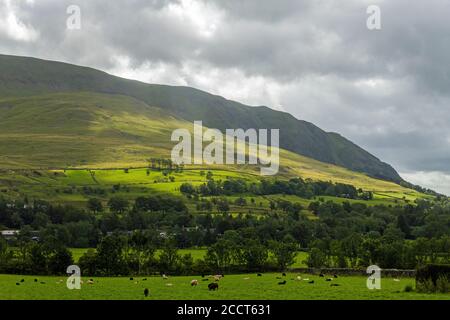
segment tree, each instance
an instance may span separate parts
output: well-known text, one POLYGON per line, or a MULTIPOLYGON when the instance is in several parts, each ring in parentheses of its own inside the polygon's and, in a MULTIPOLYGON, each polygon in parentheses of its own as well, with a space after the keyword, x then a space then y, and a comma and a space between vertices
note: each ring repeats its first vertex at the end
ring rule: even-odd
POLYGON ((240 197, 236 199, 234 203, 235 203, 235 205, 241 206, 241 207, 246 205, 247 203, 246 199, 242 197, 240 197))
POLYGON ((100 243, 97 252, 97 259, 99 270, 102 274, 108 276, 124 274, 126 271, 125 265, 123 259, 124 242, 119 236, 115 235, 111 235, 105 237, 100 243))
POLYGON ((214 270, 214 271, 218 273, 228 269, 231 263, 232 259, 232 244, 229 240, 219 239, 216 243, 209 247, 206 255, 205 259, 208 263, 214 270))
POLYGON ((1 236, 0 238, 0 272, 5 272, 6 264, 7 266, 8 261, 10 261, 12 254, 12 252, 8 250, 8 246, 6 240, 4 240, 1 236))
POLYGON ((42 246, 38 244, 33 244, 30 248, 29 257, 30 259, 29 264, 31 273, 40 275, 44 275, 48 273, 47 253, 43 246, 42 246))
POLYGON ((103 211, 103 207, 102 203, 99 199, 95 198, 90 198, 88 201, 87 206, 89 210, 96 214, 103 211))
POLYGON ((138 267, 137 271, 139 275, 142 274, 143 268, 147 265, 153 260, 154 254, 156 252, 156 248, 154 238, 148 231, 137 231, 132 234, 130 241, 130 247, 131 251, 130 255, 136 259, 138 267))
POLYGON ((163 272, 170 272, 175 270, 177 266, 177 262, 179 261, 180 257, 174 241, 170 239, 169 239, 165 241, 162 251, 161 250, 159 265, 160 263, 160 271, 163 272))
POLYGON ((92 276, 97 274, 98 262, 97 254, 95 250, 94 249, 90 249, 84 253, 80 258, 78 262, 82 274, 92 276))
POLYGON ((108 205, 111 211, 117 214, 121 214, 122 213, 128 208, 129 204, 127 200, 121 197, 117 196, 112 198, 108 201, 108 205))
POLYGON ((295 259, 298 247, 297 246, 294 239, 290 236, 286 236, 282 242, 274 241, 269 241, 269 246, 276 260, 278 266, 280 270, 285 270, 287 266, 292 265, 295 261, 295 259))
POLYGON ((358 234, 353 234, 343 240, 341 246, 342 244, 342 251, 345 257, 349 258, 351 267, 354 268, 356 265, 360 250, 360 246, 362 242, 362 237, 358 234))
POLYGON ((249 240, 243 248, 243 258, 246 264, 248 271, 255 271, 262 270, 268 258, 268 249, 255 240, 249 240))
POLYGON ((228 213, 230 209, 228 201, 226 198, 219 198, 221 199, 217 200, 216 206, 218 211, 221 213, 228 213))
POLYGON ((50 256, 48 264, 49 266, 49 270, 52 275, 58 275, 65 274, 68 266, 73 265, 73 260, 71 252, 66 248, 61 246, 50 256))
POLYGON ((180 187, 180 192, 184 194, 191 195, 195 193, 196 191, 194 187, 191 183, 183 183, 180 187))
POLYGON ((324 252, 318 248, 311 248, 310 252, 306 261, 308 267, 317 268, 321 268, 325 266, 326 266, 326 256, 324 252))

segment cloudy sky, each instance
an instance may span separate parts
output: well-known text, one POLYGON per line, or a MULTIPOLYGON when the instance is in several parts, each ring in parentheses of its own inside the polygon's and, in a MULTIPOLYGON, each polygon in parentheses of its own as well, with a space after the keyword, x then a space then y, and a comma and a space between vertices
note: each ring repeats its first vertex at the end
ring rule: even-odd
POLYGON ((405 179, 450 195, 450 55, 450 0, 413 1, 409 0, 276 0, 172 0, 0 0, 0 53, 31 56, 90 66, 121 76, 148 82, 191 86, 252 105, 264 105, 289 112, 298 118, 313 122, 325 130, 338 132, 395 167, 405 179), (367 29, 368 5, 378 5, 381 11, 381 30, 367 29), (81 14, 81 29, 67 28, 68 8, 71 4, 79 6, 81 14))

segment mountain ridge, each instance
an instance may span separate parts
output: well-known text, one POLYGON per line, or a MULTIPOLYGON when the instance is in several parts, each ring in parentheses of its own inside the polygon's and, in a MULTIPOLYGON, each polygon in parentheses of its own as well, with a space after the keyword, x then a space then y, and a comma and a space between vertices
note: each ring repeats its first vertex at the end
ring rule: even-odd
POLYGON ((383 162, 341 135, 334 132, 326 132, 313 124, 296 118, 287 112, 277 111, 265 106, 250 106, 194 88, 183 86, 173 86, 157 84, 148 84, 138 81, 117 77, 90 67, 84 67, 62 62, 51 61, 35 58, 0 55, 0 97, 30 96, 48 93, 87 91, 129 96, 142 101, 151 106, 157 107, 167 111, 177 118, 189 121, 202 120, 205 126, 222 130, 229 128, 257 129, 268 128, 280 128, 280 147, 304 156, 320 161, 344 167, 353 171, 364 173, 372 177, 392 181, 398 183, 404 181, 390 165, 383 162))

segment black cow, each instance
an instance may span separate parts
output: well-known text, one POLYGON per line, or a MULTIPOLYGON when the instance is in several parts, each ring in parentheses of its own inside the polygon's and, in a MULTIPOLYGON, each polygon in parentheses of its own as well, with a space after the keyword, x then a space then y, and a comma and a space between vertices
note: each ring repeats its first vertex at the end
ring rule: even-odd
POLYGON ((147 297, 148 297, 149 293, 149 289, 147 288, 145 288, 144 291, 144 296, 147 297))
POLYGON ((286 284, 286 280, 285 280, 281 282, 278 282, 278 285, 285 285, 286 284))
POLYGON ((218 283, 210 283, 208 286, 209 291, 214 291, 219 289, 219 287, 218 283))

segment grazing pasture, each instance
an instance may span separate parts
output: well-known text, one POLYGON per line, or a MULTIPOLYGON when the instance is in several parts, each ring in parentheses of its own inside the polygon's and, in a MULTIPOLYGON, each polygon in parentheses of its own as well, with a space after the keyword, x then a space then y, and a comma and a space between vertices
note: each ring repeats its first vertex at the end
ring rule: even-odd
POLYGON ((315 275, 302 275, 289 273, 282 279, 287 284, 279 285, 281 274, 263 274, 227 275, 218 281, 219 287, 216 291, 208 291, 208 284, 215 283, 213 277, 209 277, 209 281, 202 281, 202 276, 169 277, 166 281, 159 277, 135 277, 130 281, 130 277, 112 278, 92 278, 93 284, 88 284, 90 278, 84 278, 81 290, 68 290, 65 283, 67 278, 11 275, 0 275, 0 300, 8 299, 81 300, 111 299, 128 300, 180 300, 213 299, 221 300, 230 299, 234 300, 253 299, 293 300, 340 299, 362 300, 433 299, 450 300, 450 294, 424 294, 413 292, 405 292, 404 288, 408 285, 415 285, 414 279, 403 278, 395 282, 393 278, 382 278, 382 290, 367 290, 365 277, 340 277, 330 281, 315 275), (198 280, 198 285, 192 286, 192 280, 198 280), (145 289, 149 289, 149 294, 146 298, 144 293, 145 289))
MULTIPOLYGON (((194 170, 187 169, 182 172, 173 172, 167 177, 161 171, 149 170, 144 168, 126 170, 118 169, 42 170, 0 171, 0 190, 4 198, 19 199, 26 197, 31 200, 40 199, 62 204, 67 203, 78 206, 85 207, 89 198, 95 197, 101 199, 105 205, 110 196, 119 196, 131 201, 140 196, 147 196, 151 194, 169 194, 177 196, 182 196, 179 189, 182 184, 187 182, 195 186, 205 183, 207 179, 203 173, 209 170, 213 172, 213 176, 216 181, 232 178, 240 178, 251 184, 258 181, 262 178, 253 172, 244 168, 227 169, 209 168, 194 170)), ((426 198, 427 196, 418 192, 385 182, 378 184, 374 182, 370 187, 365 185, 366 191, 373 191, 374 199, 367 201, 325 196, 314 199, 306 199, 291 195, 263 195, 247 194, 235 195, 227 197, 231 204, 231 213, 251 213, 257 215, 267 214, 270 201, 285 200, 307 207, 311 201, 319 200, 326 201, 360 203, 368 205, 401 205, 412 202, 417 198, 426 198), (248 204, 242 206, 233 205, 233 201, 240 197, 244 198, 248 204)), ((190 199, 187 203, 190 210, 195 211, 195 202, 190 199)), ((305 210, 304 214, 309 215, 309 211, 305 210)), ((299 175, 305 178, 309 176, 299 175)), ((359 186, 356 182, 354 186, 359 186)))

